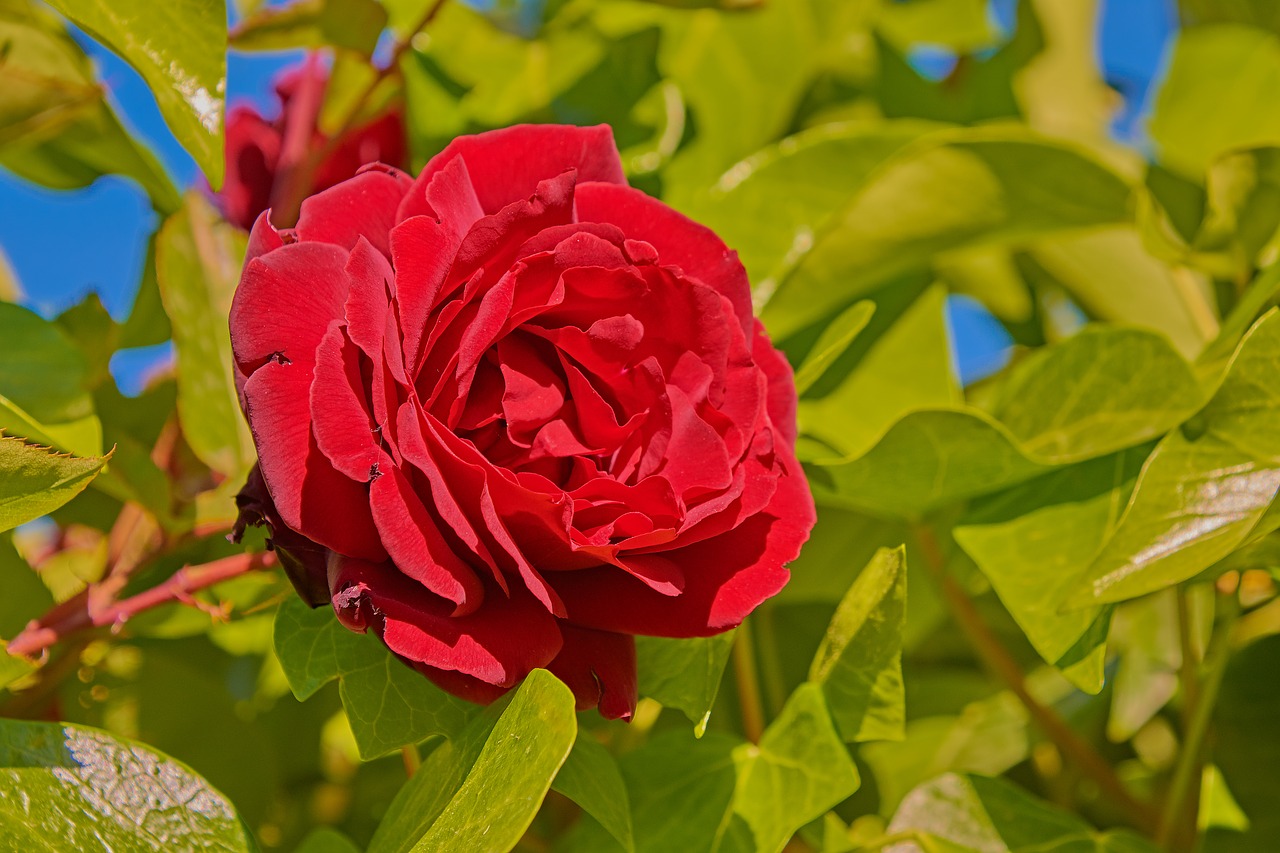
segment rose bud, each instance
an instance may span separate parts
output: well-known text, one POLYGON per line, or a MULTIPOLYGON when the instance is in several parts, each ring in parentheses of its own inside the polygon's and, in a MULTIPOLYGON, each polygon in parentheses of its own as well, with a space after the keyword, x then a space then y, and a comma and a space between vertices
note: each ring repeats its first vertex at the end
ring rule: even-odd
POLYGON ((796 397, 791 370, 752 316, 746 271, 715 234, 627 184, 609 127, 520 126, 456 139, 415 178, 377 165, 303 202, 297 229, 279 233, 260 215, 230 317, 235 366, 261 469, 240 500, 248 522, 269 522, 298 590, 313 603, 329 602, 346 627, 376 633, 392 652, 447 691, 478 702, 490 702, 542 666, 571 686, 580 708, 598 707, 605 717, 630 718, 636 703, 635 636, 695 637, 728 631, 781 587, 816 518, 807 483, 794 454, 796 397))
MULTIPOLYGON (((276 118, 269 121, 249 105, 236 105, 229 110, 226 126, 224 187, 215 196, 226 220, 248 230, 260 214, 271 205, 283 173, 285 141, 290 128, 298 125, 301 144, 296 147, 301 156, 324 148, 329 139, 317 126, 319 109, 328 80, 326 69, 314 60, 282 73, 275 86, 280 108, 276 118)), ((389 111, 343 135, 342 141, 318 163, 309 178, 308 196, 354 176, 365 163, 380 162, 401 166, 407 165, 408 154, 403 117, 398 110, 389 111)))

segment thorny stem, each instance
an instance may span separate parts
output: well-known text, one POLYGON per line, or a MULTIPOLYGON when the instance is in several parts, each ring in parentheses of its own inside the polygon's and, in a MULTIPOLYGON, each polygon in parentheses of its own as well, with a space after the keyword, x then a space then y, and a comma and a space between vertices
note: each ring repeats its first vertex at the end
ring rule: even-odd
POLYGON ((753 640, 749 620, 744 620, 737 629, 733 642, 732 655, 737 689, 744 732, 750 743, 758 743, 764 731, 764 714, 753 640))
POLYGON ((96 586, 91 586, 79 595, 56 607, 39 620, 34 620, 7 645, 7 653, 17 656, 33 656, 41 653, 51 646, 83 631, 98 628, 112 628, 122 625, 130 618, 146 610, 163 604, 189 600, 192 593, 251 571, 275 566, 277 561, 273 553, 235 555, 201 565, 184 567, 163 583, 129 598, 97 601, 96 586))
POLYGON ((1235 619, 1239 609, 1232 595, 1229 599, 1233 607, 1213 634, 1205 659, 1205 672, 1189 714, 1178 759, 1160 818, 1156 840, 1161 849, 1194 850, 1198 814, 1199 784, 1203 772, 1205 743, 1217 698, 1230 656, 1235 619))
MULTIPOLYGON (((377 72, 355 99, 341 124, 322 144, 307 154, 288 175, 276 198, 272 199, 272 222, 278 226, 291 226, 296 222, 302 201, 309 193, 313 178, 320 166, 341 144, 347 135, 355 129, 364 109, 382 82, 396 70, 403 55, 411 48, 414 37, 429 25, 448 0, 436 0, 430 4, 416 24, 394 44, 391 57, 377 72)), ((318 106, 311 121, 318 115, 318 106)))
POLYGON ((1135 826, 1150 834, 1156 832, 1159 816, 1154 807, 1135 798, 1124 786, 1108 763, 1089 742, 1076 733, 1054 709, 1044 704, 1031 694, 1020 666, 990 628, 965 590, 947 573, 945 560, 933 531, 924 525, 916 525, 915 532, 927 568, 939 586, 951 614, 986 667, 1000 678, 1024 706, 1039 729, 1078 770, 1096 784, 1104 796, 1124 812, 1135 826))

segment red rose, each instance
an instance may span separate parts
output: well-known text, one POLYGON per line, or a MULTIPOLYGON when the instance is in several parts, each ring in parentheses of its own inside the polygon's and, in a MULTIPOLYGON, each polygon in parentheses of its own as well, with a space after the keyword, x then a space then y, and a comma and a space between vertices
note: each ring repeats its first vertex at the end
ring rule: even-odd
MULTIPOLYGON (((250 228, 259 215, 271 205, 283 167, 282 158, 289 129, 297 125, 299 138, 298 153, 304 155, 322 148, 329 140, 317 127, 318 113, 327 81, 327 72, 318 62, 310 61, 283 74, 275 86, 281 106, 277 118, 269 121, 250 106, 238 105, 229 110, 226 127, 224 184, 217 197, 226 219, 246 229, 250 228)), ((344 135, 342 142, 318 164, 310 181, 309 194, 328 188, 353 176, 365 164, 378 161, 395 165, 406 165, 407 157, 403 119, 398 111, 391 111, 344 135)))
POLYGON ((304 202, 297 229, 278 233, 259 217, 230 317, 234 355, 265 486, 241 496, 249 518, 271 522, 297 586, 311 601, 329 600, 345 626, 376 632, 394 653, 450 692, 485 703, 505 692, 536 667, 548 667, 573 689, 580 708, 598 706, 606 717, 630 717, 637 696, 633 635, 704 636, 728 630, 781 587, 814 521, 813 501, 793 453, 795 394, 790 369, 752 317, 747 278, 735 255, 710 231, 627 185, 609 127, 521 126, 454 140, 416 179, 379 165, 304 202))

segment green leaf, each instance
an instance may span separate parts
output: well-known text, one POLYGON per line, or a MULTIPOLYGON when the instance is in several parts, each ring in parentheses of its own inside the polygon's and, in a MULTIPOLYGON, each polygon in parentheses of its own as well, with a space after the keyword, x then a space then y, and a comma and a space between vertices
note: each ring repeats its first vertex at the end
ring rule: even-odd
POLYGON ((712 228, 732 248, 738 252, 759 297, 766 298, 812 248, 830 220, 884 160, 918 137, 944 126, 925 122, 905 120, 870 126, 855 123, 826 125, 802 132, 754 154, 731 167, 705 195, 689 202, 692 217, 712 228))
POLYGON ((1280 636, 1273 635, 1262 639, 1234 653, 1227 667, 1218 699, 1214 707, 1212 758, 1249 824, 1248 833, 1239 834, 1220 829, 1209 831, 1207 849, 1262 853, 1274 845, 1274 839, 1280 836, 1280 815, 1273 807, 1280 793, 1280 777, 1273 771, 1280 756, 1280 741, 1265 734, 1280 711, 1280 685, 1274 675, 1280 663, 1280 636))
POLYGON ((1077 606, 1129 599, 1189 579, 1242 545, 1265 515, 1280 486, 1280 382, 1275 365, 1280 356, 1280 312, 1273 311, 1257 323, 1242 342, 1218 391, 1199 415, 1163 439, 1145 464, 1133 495, 1115 533, 1075 583, 1067 604, 1077 606))
POLYGON ((18 438, 0 435, 0 533, 47 514, 75 497, 103 470, 109 456, 83 458, 57 453, 49 449, 29 444, 18 438))
POLYGON ((1131 188, 1116 174, 1076 150, 1020 130, 979 128, 936 133, 907 147, 885 162, 832 220, 805 259, 781 285, 762 309, 762 318, 775 338, 783 339, 897 276, 926 267, 938 253, 969 247, 1027 243, 1050 234, 1127 221, 1131 218, 1131 188))
POLYGON ((221 221, 207 201, 195 192, 187 194, 183 208, 164 223, 158 234, 156 248, 156 276, 166 312, 170 319, 177 360, 178 412, 185 439, 202 462, 231 479, 243 479, 254 458, 252 442, 241 415, 233 375, 231 345, 227 324, 210 319, 227 317, 245 253, 246 236, 236 228, 221 221))
POLYGON ((0 163, 25 178, 55 188, 85 187, 103 174, 121 174, 136 180, 149 194, 157 208, 169 211, 177 206, 178 195, 156 158, 128 134, 104 99, 102 88, 95 82, 91 62, 67 32, 61 20, 40 5, 23 0, 11 0, 0 8, 0 45, 5 45, 4 61, 0 63, 0 163))
POLYGON ((821 687, 835 724, 845 742, 903 738, 905 707, 901 656, 906 607, 906 577, 905 548, 878 550, 839 604, 811 666, 809 679, 821 687))
POLYGON ((854 304, 840 314, 822 333, 802 364, 795 370, 795 381, 796 393, 802 396, 847 349, 854 340, 866 327, 875 311, 875 302, 862 301, 854 304))
POLYGON ((273 639, 275 651, 290 687, 297 698, 304 701, 330 680, 340 679, 340 693, 361 757, 367 760, 396 751, 404 745, 417 743, 433 735, 451 736, 464 728, 476 707, 436 688, 430 681, 395 658, 375 637, 356 634, 341 626, 328 608, 312 609, 300 600, 292 597, 282 602, 276 616, 273 639))
POLYGON ((312 830, 295 849, 293 853, 361 853, 360 848, 345 835, 329 827, 320 826, 312 830))
POLYGON ((94 413, 92 400, 86 391, 87 367, 83 356, 58 327, 26 309, 9 303, 0 303, 0 337, 6 342, 0 357, 0 427, 10 434, 53 445, 82 456, 94 456, 102 453, 101 425, 94 413))
POLYGON ((177 0, 160 4, 139 0, 53 0, 50 4, 130 63, 146 80, 170 129, 196 161, 215 190, 221 185, 224 165, 223 158, 227 31, 224 0, 177 0))
POLYGON ((270 51, 305 48, 337 47, 353 51, 367 57, 371 55, 388 20, 387 10, 376 0, 297 0, 285 6, 265 6, 241 20, 229 36, 230 46, 236 50, 251 51, 270 51))
POLYGON ((1155 848, 1137 836, 1123 830, 1098 832, 1070 813, 1037 800, 1014 785, 1001 779, 947 773, 915 789, 904 799, 887 830, 890 834, 914 832, 966 849, 1008 851, 1015 853, 1055 849, 1066 849, 1104 853, 1155 853, 1155 848))
POLYGON ((183 764, 140 744, 123 740, 98 730, 65 724, 0 720, 0 763, 5 769, 0 785, 0 845, 12 850, 95 849, 215 849, 225 851, 251 851, 257 848, 229 801, 183 764))
POLYGON ((1280 117, 1270 107, 1272 97, 1280 84, 1280 37, 1248 26, 1221 24, 1182 30, 1177 38, 1164 84, 1160 87, 1148 127, 1162 163, 1198 182, 1213 160, 1228 149, 1280 143, 1280 117), (1223 80, 1230 80, 1230 98, 1222 97, 1223 80))
POLYGON ((579 728, 572 750, 553 782, 552 788, 576 803, 603 827, 630 853, 635 851, 629 800, 624 782, 614 757, 589 733, 579 728))
MULTIPOLYGON (((715 731, 696 741, 683 732, 668 732, 621 758, 622 771, 631 795, 636 847, 638 853, 663 853, 674 850, 704 850, 713 853, 775 853, 782 850, 794 832, 855 792, 859 782, 856 768, 831 721, 820 687, 813 684, 801 685, 755 746, 715 731)), ((620 849, 602 830, 579 837, 573 849, 599 851, 620 849)))
POLYGON ((636 636, 638 686, 639 695, 651 697, 665 706, 679 709, 692 721, 699 736, 705 731, 733 643, 734 631, 729 631, 715 636, 699 638, 676 639, 636 636))
POLYGON ((427 853, 506 851, 515 846, 535 816, 549 787, 573 747, 577 729, 572 692, 546 670, 534 670, 523 682, 500 715, 489 712, 477 718, 465 731, 435 749, 393 802, 369 846, 369 853, 402 853, 409 850, 427 853))
POLYGON ((1093 694, 1102 689, 1110 609, 1097 607, 1061 613, 1061 599, 1115 528, 1146 453, 1129 451, 1062 469, 995 497, 973 509, 969 518, 952 531, 956 541, 976 563, 1043 660, 1057 667, 1079 688, 1093 694))
MULTIPOLYGON (((834 726, 821 687, 805 683, 795 691, 777 718, 766 728, 758 746, 747 744, 737 747, 734 754, 738 769, 738 783, 733 797, 735 815, 741 818, 750 829, 755 844, 747 848, 762 853, 780 853, 796 831, 854 793, 860 781, 856 768, 834 726)), ((718 849, 739 850, 730 832, 718 849)))
POLYGON ((912 2, 884 4, 876 19, 878 30, 903 51, 920 44, 950 48, 958 53, 969 53, 992 46, 998 36, 985 0, 912 0, 912 2))

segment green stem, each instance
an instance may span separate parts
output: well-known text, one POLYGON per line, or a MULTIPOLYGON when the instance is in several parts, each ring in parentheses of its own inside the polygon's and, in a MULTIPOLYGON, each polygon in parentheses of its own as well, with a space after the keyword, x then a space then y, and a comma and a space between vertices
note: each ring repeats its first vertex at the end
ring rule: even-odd
POLYGON ((752 634, 749 621, 744 621, 737 629, 733 644, 732 656, 744 734, 753 743, 758 743, 764 731, 764 713, 752 634))
POLYGON ((415 774, 421 765, 421 756, 416 744, 405 744, 401 749, 403 761, 407 778, 412 779, 415 774))
POLYGON ((1238 605, 1233 595, 1230 599, 1233 607, 1213 633, 1205 659, 1205 675, 1200 685, 1194 706, 1191 710, 1181 749, 1161 816, 1156 838, 1162 849, 1175 849, 1172 845, 1177 841, 1187 849, 1193 849, 1200 781, 1203 771, 1204 748, 1217 698, 1230 657, 1231 641, 1238 605))
POLYGON ((933 530, 922 524, 916 526, 915 533, 927 568, 937 584, 952 616, 981 660, 991 672, 1000 678, 1025 707, 1034 723, 1057 748, 1063 757, 1097 785, 1103 796, 1125 813, 1133 825, 1149 833, 1156 829, 1159 816, 1152 806, 1135 798, 1115 774, 1110 764, 1051 707, 1042 703, 1031 694, 1020 666, 987 624, 968 594, 946 571, 946 561, 933 530))

